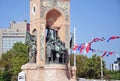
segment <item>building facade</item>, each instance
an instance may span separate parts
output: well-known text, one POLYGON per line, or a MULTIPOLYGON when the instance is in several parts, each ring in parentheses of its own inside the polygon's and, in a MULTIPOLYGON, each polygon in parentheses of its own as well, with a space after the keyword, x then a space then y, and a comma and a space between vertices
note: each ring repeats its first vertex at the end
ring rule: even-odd
POLYGON ((29 32, 29 29, 30 25, 26 22, 25 21, 21 22, 16 22, 14 21, 10 23, 10 27, 7 29, 2 29, 4 28, 0 29, 0 57, 1 55, 1 54, 5 53, 11 49, 16 42, 20 42, 25 43, 26 31, 28 30, 29 32))
POLYGON ((117 71, 120 70, 120 57, 117 57, 117 60, 113 62, 115 63, 111 64, 110 68, 111 67, 110 69, 113 71, 117 71))

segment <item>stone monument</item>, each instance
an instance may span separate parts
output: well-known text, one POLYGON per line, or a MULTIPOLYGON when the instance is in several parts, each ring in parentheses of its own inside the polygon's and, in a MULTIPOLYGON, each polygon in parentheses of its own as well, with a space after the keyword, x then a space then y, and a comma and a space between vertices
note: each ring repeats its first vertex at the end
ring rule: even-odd
POLYGON ((76 81, 76 67, 72 67, 71 68, 69 59, 70 53, 70 44, 69 40, 70 34, 70 0, 30 0, 30 32, 27 32, 26 37, 26 44, 30 45, 29 46, 29 62, 21 67, 23 72, 25 73, 25 81, 66 81, 76 81))

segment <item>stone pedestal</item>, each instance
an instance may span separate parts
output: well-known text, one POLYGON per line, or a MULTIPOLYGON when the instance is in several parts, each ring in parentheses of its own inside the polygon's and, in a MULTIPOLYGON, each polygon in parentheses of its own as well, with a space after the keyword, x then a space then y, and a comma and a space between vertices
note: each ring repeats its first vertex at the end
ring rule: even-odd
POLYGON ((30 63, 26 64, 21 67, 23 71, 26 75, 26 81, 76 81, 75 78, 68 78, 68 72, 66 70, 66 65, 56 64, 50 64, 46 65, 43 67, 39 67, 35 64, 28 64, 30 63))

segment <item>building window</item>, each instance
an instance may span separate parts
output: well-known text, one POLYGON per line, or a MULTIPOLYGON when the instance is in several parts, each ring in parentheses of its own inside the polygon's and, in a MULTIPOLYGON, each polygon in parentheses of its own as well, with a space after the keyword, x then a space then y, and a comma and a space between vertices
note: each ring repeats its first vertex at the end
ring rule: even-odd
POLYGON ((11 49, 16 42, 20 42, 25 43, 25 37, 3 37, 2 42, 2 49, 3 51, 1 52, 5 53, 11 49))

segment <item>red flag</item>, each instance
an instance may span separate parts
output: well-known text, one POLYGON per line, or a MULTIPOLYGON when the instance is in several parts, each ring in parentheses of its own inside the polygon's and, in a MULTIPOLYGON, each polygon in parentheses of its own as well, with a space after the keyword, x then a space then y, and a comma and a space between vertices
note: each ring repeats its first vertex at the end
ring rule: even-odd
POLYGON ((112 53, 114 52, 109 52, 110 55, 114 54, 112 53))
POLYGON ((103 58, 107 53, 107 51, 105 51, 101 57, 103 58))
POLYGON ((109 52, 106 56, 112 55, 113 53, 114 52, 109 52))
POLYGON ((89 49, 93 52, 96 52, 96 50, 91 48, 89 49))
POLYGON ((88 53, 91 47, 91 43, 86 43, 86 47, 85 45, 86 49, 86 53, 88 53))
POLYGON ((80 46, 77 44, 75 44, 73 48, 73 50, 75 50, 80 46))
POLYGON ((82 51, 85 47, 85 46, 84 42, 81 46, 80 51, 81 54, 82 52, 82 51))
POLYGON ((94 38, 91 42, 91 43, 95 42, 104 41, 106 39, 103 37, 101 38, 94 38))
POLYGON ((111 40, 115 39, 120 38, 120 36, 112 36, 106 41, 109 42, 111 40))

